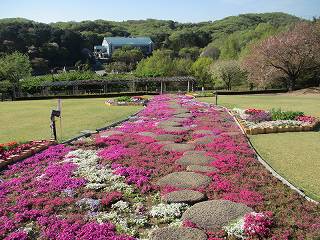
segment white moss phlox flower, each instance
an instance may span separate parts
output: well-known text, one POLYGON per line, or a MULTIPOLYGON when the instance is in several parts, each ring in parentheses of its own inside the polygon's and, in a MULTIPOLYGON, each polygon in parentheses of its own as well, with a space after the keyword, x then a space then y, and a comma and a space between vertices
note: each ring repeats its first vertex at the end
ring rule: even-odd
POLYGON ((182 215, 182 211, 186 209, 188 205, 183 203, 177 203, 167 204, 161 203, 157 205, 152 207, 152 208, 150 211, 150 215, 153 217, 179 217, 182 215))

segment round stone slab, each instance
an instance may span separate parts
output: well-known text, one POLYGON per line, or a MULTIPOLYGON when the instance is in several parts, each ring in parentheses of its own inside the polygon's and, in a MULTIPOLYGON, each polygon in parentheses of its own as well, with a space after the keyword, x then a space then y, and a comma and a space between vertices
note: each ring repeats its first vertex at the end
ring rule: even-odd
POLYGON ((173 141, 169 141, 163 140, 165 141, 159 141, 154 143, 162 145, 174 144, 174 142, 173 141))
POLYGON ((208 166, 194 165, 191 165, 187 166, 186 170, 188 171, 199 172, 213 172, 217 169, 214 167, 208 166))
POLYGON ((160 127, 168 127, 166 126, 173 127, 180 127, 183 125, 179 122, 168 120, 161 122, 157 125, 160 127))
POLYGON ((188 151, 184 152, 183 156, 184 155, 198 155, 202 154, 205 155, 206 153, 206 151, 199 151, 191 150, 193 151, 188 151))
POLYGON ((156 134, 152 132, 141 132, 137 134, 139 135, 149 137, 155 138, 156 136, 156 134))
POLYGON ((211 180, 209 177, 204 175, 192 172, 176 172, 169 174, 159 179, 157 183, 160 186, 171 186, 179 188, 191 188, 206 187, 210 184, 211 180))
POLYGON ((175 143, 171 144, 168 144, 163 147, 163 150, 167 151, 182 152, 190 150, 192 150, 196 147, 195 146, 191 144, 179 143, 175 143))
POLYGON ((191 142, 198 145, 203 145, 211 143, 215 138, 214 136, 210 135, 206 136, 203 137, 199 138, 198 138, 191 142))
POLYGON ((251 208, 245 205, 233 202, 226 200, 212 200, 198 203, 194 205, 183 213, 182 220, 189 220, 198 226, 198 227, 207 231, 215 231, 220 230, 223 226, 227 226, 231 221, 235 220, 240 217, 243 217, 245 214, 253 211, 251 208))
POLYGON ((162 135, 158 135, 154 137, 157 141, 174 141, 180 138, 180 136, 179 135, 167 134, 160 134, 162 135))
POLYGON ((194 228, 183 228, 185 227, 178 228, 170 227, 166 227, 164 228, 160 228, 153 231, 150 236, 150 240, 206 240, 207 238, 206 234, 202 231, 198 229, 194 228))
POLYGON ((182 109, 175 109, 174 114, 176 116, 182 114, 190 113, 190 111, 186 109, 180 108, 182 109))
POLYGON ((190 130, 190 127, 177 127, 167 126, 163 126, 165 127, 160 127, 165 131, 171 133, 176 133, 185 132, 190 130))
POLYGON ((100 136, 104 138, 106 138, 113 135, 119 135, 123 134, 123 132, 115 130, 109 130, 111 131, 106 131, 101 133, 100 136))
POLYGON ((208 130, 196 130, 192 133, 194 134, 205 135, 209 135, 213 133, 212 131, 208 130))
POLYGON ((201 152, 202 153, 196 154, 197 153, 191 154, 185 154, 181 157, 178 159, 177 159, 175 163, 179 165, 185 166, 194 165, 207 165, 213 161, 215 160, 215 159, 209 156, 208 156, 201 152))
POLYGON ((190 113, 177 113, 179 114, 175 114, 174 117, 177 118, 188 118, 192 117, 192 114, 190 113))
POLYGON ((193 204, 204 200, 205 199, 205 195, 202 193, 198 191, 190 190, 179 190, 181 191, 177 191, 171 192, 167 194, 162 197, 162 200, 167 203, 182 203, 193 204))

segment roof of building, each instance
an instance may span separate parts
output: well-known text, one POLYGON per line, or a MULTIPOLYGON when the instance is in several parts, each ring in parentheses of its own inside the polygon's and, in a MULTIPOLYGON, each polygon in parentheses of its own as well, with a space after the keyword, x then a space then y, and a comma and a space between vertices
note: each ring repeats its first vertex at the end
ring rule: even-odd
POLYGON ((150 37, 105 37, 104 40, 105 40, 109 43, 113 45, 117 45, 121 46, 126 45, 148 45, 153 43, 150 37))

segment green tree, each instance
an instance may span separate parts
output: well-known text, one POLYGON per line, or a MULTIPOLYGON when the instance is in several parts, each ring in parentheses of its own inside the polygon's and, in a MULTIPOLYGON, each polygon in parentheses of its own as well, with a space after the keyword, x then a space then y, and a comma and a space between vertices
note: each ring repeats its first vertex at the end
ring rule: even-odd
POLYGON ((0 79, 9 81, 11 84, 13 100, 17 95, 16 93, 20 88, 20 87, 19 83, 20 79, 30 76, 32 71, 31 64, 27 55, 23 54, 19 52, 15 52, 13 53, 5 56, 0 59, 0 79))
POLYGON ((129 71, 134 69, 139 61, 141 61, 141 58, 142 60, 144 56, 141 50, 137 48, 133 48, 128 46, 125 46, 121 48, 116 50, 115 51, 112 56, 112 60, 116 62, 121 62, 127 65, 127 68, 129 71))
POLYGON ((153 52, 153 55, 147 58, 140 61, 136 68, 135 75, 139 77, 153 77, 164 76, 168 76, 172 73, 173 63, 172 59, 168 51, 166 51, 157 50, 153 52))
POLYGON ((179 54, 180 57, 183 58, 190 59, 195 61, 199 56, 200 55, 200 51, 199 47, 193 47, 189 48, 184 48, 180 49, 179 54))
POLYGON ((191 73, 191 69, 193 62, 192 60, 188 59, 180 58, 182 59, 174 59, 173 62, 172 75, 179 76, 189 76, 191 73))
POLYGON ((213 64, 213 60, 212 58, 204 57, 199 57, 193 64, 191 69, 193 74, 197 79, 200 83, 202 87, 202 90, 204 90, 205 84, 209 82, 211 80, 210 65, 213 64))
POLYGON ((219 86, 222 81, 223 85, 228 89, 226 90, 231 90, 233 85, 239 84, 245 79, 245 75, 237 61, 233 60, 228 60, 230 61, 224 60, 226 61, 219 61, 213 64, 211 68, 212 78, 215 85, 215 86, 219 86))

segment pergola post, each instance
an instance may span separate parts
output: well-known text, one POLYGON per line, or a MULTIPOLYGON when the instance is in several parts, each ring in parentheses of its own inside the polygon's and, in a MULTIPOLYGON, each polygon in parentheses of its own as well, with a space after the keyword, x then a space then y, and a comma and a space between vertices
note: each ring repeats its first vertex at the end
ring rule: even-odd
POLYGON ((73 95, 77 94, 78 92, 78 85, 74 85, 73 88, 73 95))
POLYGON ((188 80, 187 85, 187 92, 190 92, 190 80, 188 80))
POLYGON ((136 90, 136 88, 135 81, 132 81, 132 92, 135 92, 136 90))
POLYGON ((160 94, 163 94, 163 83, 164 82, 160 81, 160 94))
POLYGON ((104 84, 104 93, 107 93, 108 90, 107 83, 106 81, 104 84))

